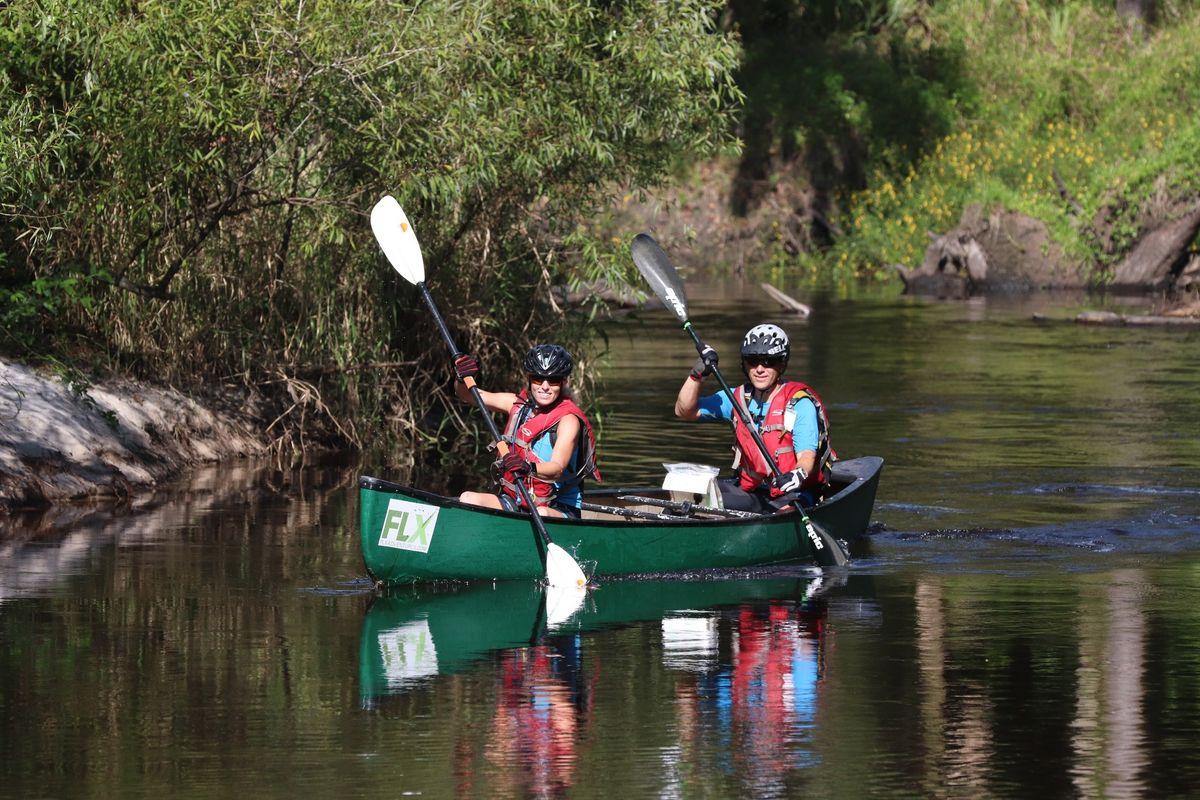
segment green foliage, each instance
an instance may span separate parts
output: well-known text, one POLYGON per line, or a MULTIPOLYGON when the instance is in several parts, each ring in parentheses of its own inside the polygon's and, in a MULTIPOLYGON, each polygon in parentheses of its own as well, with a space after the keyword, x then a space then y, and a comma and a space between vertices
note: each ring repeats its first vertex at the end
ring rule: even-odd
POLYGON ((929 142, 951 130, 963 106, 972 104, 971 86, 963 81, 963 53, 954 41, 930 41, 920 30, 914 2, 863 0, 859 2, 797 2, 793 0, 759 0, 731 5, 747 51, 737 78, 747 98, 742 132, 746 142, 734 196, 735 212, 747 213, 769 184, 775 164, 795 165, 816 196, 812 204, 824 213, 836 209, 841 192, 861 189, 872 169, 901 169, 923 155, 929 142))
POLYGON ((0 6, 0 253, 6 261, 3 325, 9 335, 35 315, 41 318, 47 352, 65 351, 67 332, 141 375, 184 384, 242 382, 282 400, 280 426, 295 443, 323 426, 357 442, 382 418, 395 428, 411 428, 443 392, 445 355, 414 291, 389 271, 371 236, 365 214, 381 194, 394 193, 413 219, 424 249, 432 288, 465 347, 480 351, 498 377, 533 340, 563 331, 565 321, 544 306, 546 290, 574 271, 582 250, 596 275, 605 272, 605 249, 564 243, 616 180, 652 184, 683 156, 713 153, 731 141, 726 115, 738 97, 731 78, 738 50, 714 25, 716 9, 708 0, 601 2, 493 0, 464 4, 447 0, 404 6, 378 0, 308 3, 95 0, 18 1, 0 6))
POLYGON ((1196 196, 1200 137, 1200 57, 1193 46, 1200 31, 1200 9, 1189 7, 1170 17, 1146 44, 1131 34, 1108 2, 965 2, 938 4, 928 18, 939 36, 958 43, 972 57, 964 60, 965 76, 988 101, 957 121, 956 130, 940 137, 927 155, 909 167, 877 169, 865 190, 855 194, 844 223, 849 235, 829 253, 830 262, 875 275, 888 263, 919 264, 928 241, 927 233, 953 229, 966 206, 1003 207, 1041 218, 1073 257, 1101 268, 1131 242, 1149 203, 1196 196), (1092 222, 1103 208, 1112 215, 1112 237, 1107 246, 1098 240, 1092 222), (1082 212, 1073 210, 1054 179, 1056 174, 1082 212))
MULTIPOLYGON (((63 331, 58 319, 59 314, 74 308, 89 311, 95 306, 94 292, 96 287, 109 283, 109 277, 104 272, 84 275, 67 274, 42 277, 17 276, 7 272, 5 284, 0 284, 0 329, 4 334, 4 348, 10 351, 25 354, 35 354, 44 349, 44 337, 52 330, 63 331)), ((4 267, 5 258, 0 253, 0 269, 4 267)))

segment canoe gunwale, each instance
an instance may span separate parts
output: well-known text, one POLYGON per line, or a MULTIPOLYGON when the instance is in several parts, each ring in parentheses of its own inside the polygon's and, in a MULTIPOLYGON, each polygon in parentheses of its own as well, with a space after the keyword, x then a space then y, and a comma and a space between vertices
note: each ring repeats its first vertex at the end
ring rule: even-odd
MULTIPOLYGON (((617 524, 640 528, 712 527, 731 528, 759 524, 765 520, 784 521, 800 515, 795 511, 786 511, 775 514, 754 515, 740 518, 728 517, 719 518, 686 516, 658 517, 651 519, 575 519, 551 517, 543 518, 548 525, 570 527, 599 527, 610 528, 617 524)), ((857 489, 878 476, 884 460, 875 456, 867 456, 834 463, 833 482, 845 484, 836 492, 806 511, 811 515, 818 514, 852 496, 857 489)), ((360 476, 359 489, 391 493, 400 493, 440 507, 460 509, 481 515, 494 516, 514 520, 528 520, 528 513, 488 508, 465 503, 453 498, 370 476, 360 476)), ((609 499, 616 500, 619 495, 660 493, 662 488, 641 486, 608 488, 586 491, 583 498, 587 502, 609 499)))

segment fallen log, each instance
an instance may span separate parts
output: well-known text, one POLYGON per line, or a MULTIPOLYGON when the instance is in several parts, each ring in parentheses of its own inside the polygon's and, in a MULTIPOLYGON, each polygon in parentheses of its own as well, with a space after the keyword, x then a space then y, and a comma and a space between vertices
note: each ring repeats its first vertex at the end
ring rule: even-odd
POLYGON ((769 296, 785 308, 794 312, 805 318, 811 316, 811 308, 805 304, 792 298, 768 283, 764 282, 760 286, 769 296))
POLYGON ((1099 325, 1112 325, 1145 327, 1150 326, 1177 327, 1200 327, 1200 318, 1159 315, 1126 315, 1103 311, 1086 311, 1076 316, 1075 321, 1080 324, 1099 325))

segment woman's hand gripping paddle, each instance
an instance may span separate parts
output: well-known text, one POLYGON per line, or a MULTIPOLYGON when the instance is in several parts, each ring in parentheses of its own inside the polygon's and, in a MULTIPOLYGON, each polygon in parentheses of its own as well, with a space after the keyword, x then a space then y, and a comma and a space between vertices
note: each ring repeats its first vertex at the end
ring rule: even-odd
MULTIPOLYGON (((422 254, 415 232, 398 202, 392 196, 384 196, 373 208, 371 214, 372 229, 380 246, 393 268, 403 277, 418 288, 454 358, 461 355, 447 326, 425 284, 425 269, 422 254)), ((577 562, 562 548, 552 542, 542 517, 537 511, 524 483, 519 481, 516 485, 527 508, 531 509, 532 524, 545 549, 546 580, 549 586, 558 589, 584 590, 587 579, 577 562)), ((468 377, 465 382, 484 419, 499 454, 505 456, 509 448, 502 439, 473 379, 468 377)))
MULTIPOLYGON (((673 313, 691 337, 697 350, 703 358, 705 345, 694 329, 688 317, 687 300, 682 281, 667 255, 653 238, 643 233, 636 236, 631 245, 632 259, 656 295, 673 313)), ((809 518, 799 501, 793 504, 800 515, 816 561, 822 566, 841 566, 848 562, 848 556, 842 545, 827 531, 809 518)), ((712 370, 727 397, 749 431, 776 479, 782 474, 744 408, 736 402, 732 391, 715 363, 712 370)))

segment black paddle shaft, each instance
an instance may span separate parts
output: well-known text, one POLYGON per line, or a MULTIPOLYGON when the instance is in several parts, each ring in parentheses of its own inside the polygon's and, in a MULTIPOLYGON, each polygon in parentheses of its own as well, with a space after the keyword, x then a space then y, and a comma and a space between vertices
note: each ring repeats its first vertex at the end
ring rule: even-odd
MULTIPOLYGON (((691 337, 698 352, 703 358, 705 345, 694 329, 688 317, 687 298, 683 283, 668 255, 650 235, 642 233, 636 236, 631 244, 631 254, 640 271, 658 297, 682 324, 684 329, 691 337)), ((732 390, 714 364, 712 371, 720 383, 724 392, 748 429, 776 478, 781 474, 756 428, 752 425, 748 415, 736 402, 732 390)))
MULTIPOLYGON (((506 455, 509 448, 502 438, 473 378, 467 378, 465 382, 477 406, 480 410, 490 435, 495 443, 500 456, 506 455)), ((424 282, 420 282, 416 284, 424 300, 429 308, 444 339, 455 359, 462 355, 424 282)), ((552 542, 544 523, 523 481, 517 480, 515 484, 522 500, 530 510, 533 525, 544 544, 548 547, 552 542)))

